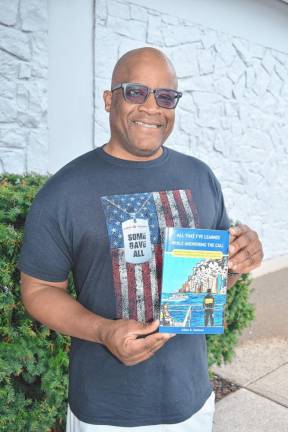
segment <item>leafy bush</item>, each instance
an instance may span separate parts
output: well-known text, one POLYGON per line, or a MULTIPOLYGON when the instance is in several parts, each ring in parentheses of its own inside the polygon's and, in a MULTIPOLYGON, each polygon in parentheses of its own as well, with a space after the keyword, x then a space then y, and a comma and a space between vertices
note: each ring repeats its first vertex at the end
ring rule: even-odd
POLYGON ((228 290, 227 297, 227 301, 225 313, 225 329, 224 334, 218 335, 207 335, 208 361, 209 367, 216 363, 219 367, 221 363, 231 361, 234 353, 234 348, 237 342, 239 334, 241 334, 242 330, 247 327, 254 318, 254 307, 248 302, 249 298, 249 288, 251 284, 251 276, 248 274, 243 274, 234 286, 228 290))
MULTIPOLYGON (((70 338, 52 331, 35 321, 31 320, 25 311, 20 299, 19 272, 15 267, 23 237, 23 230, 26 214, 37 191, 48 178, 37 176, 27 176, 6 175, 0 177, 0 432, 37 432, 60 431, 64 429, 67 404, 68 364, 68 355, 70 344, 70 338)), ((253 318, 253 309, 248 303, 248 294, 250 282, 249 276, 244 275, 228 293, 227 326, 224 335, 208 336, 208 347, 209 365, 231 359, 238 334, 253 318)), ((70 292, 74 293, 72 280, 70 276, 69 283, 70 292)))
POLYGON ((9 175, 0 177, 0 431, 11 432, 49 431, 53 425, 63 426, 67 405, 67 380, 68 354, 70 343, 69 338, 51 331, 46 327, 30 319, 26 313, 20 299, 19 272, 15 267, 23 237, 23 228, 26 214, 37 191, 48 178, 37 176, 22 176, 9 175))

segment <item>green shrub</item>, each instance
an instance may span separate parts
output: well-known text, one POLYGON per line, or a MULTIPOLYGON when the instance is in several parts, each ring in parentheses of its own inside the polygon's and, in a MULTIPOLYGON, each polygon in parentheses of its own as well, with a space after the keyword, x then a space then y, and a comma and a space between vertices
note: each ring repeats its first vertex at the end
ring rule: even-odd
POLYGON ((68 357, 70 342, 69 338, 51 331, 46 327, 30 319, 25 312, 20 298, 19 279, 19 272, 16 268, 16 263, 23 237, 23 228, 26 214, 37 191, 48 178, 37 176, 22 176, 9 175, 0 177, 0 432, 39 432, 49 431, 52 426, 60 427, 65 424, 65 412, 67 408, 67 379, 68 357))
POLYGON ((251 284, 251 276, 248 274, 242 275, 234 286, 228 290, 227 297, 227 301, 225 313, 225 330, 224 334, 218 335, 211 335, 207 336, 208 360, 209 367, 216 363, 219 367, 224 362, 228 362, 232 360, 234 352, 234 348, 243 329, 247 327, 254 318, 254 307, 248 302, 249 298, 249 288, 251 284))
MULTIPOLYGON (((67 404, 68 358, 70 343, 70 338, 57 333, 30 319, 24 309, 20 299, 19 272, 15 267, 23 237, 23 230, 26 214, 37 191, 48 178, 37 176, 26 176, 6 175, 0 177, 0 432, 37 432, 60 431, 64 429, 67 404)), ((249 276, 245 275, 238 282, 228 293, 227 326, 224 335, 208 337, 208 347, 209 365, 231 359, 238 335, 241 331, 253 318, 253 309, 248 303, 248 294, 250 282, 249 276)), ((74 294, 72 280, 70 276, 69 283, 70 292, 74 294)))

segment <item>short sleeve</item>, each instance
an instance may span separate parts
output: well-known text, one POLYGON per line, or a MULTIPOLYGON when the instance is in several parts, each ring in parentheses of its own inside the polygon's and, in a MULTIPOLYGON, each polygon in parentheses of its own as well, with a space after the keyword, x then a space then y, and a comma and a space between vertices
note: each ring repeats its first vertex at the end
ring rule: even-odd
POLYGON ((59 211, 49 208, 48 203, 36 198, 33 203, 26 219, 24 231, 24 239, 17 265, 18 269, 31 276, 39 279, 54 282, 65 281, 72 266, 72 260, 71 245, 69 245, 69 236, 67 232, 67 224, 63 215, 63 210, 59 211))
POLYGON ((223 230, 227 230, 230 226, 230 222, 225 206, 223 194, 220 183, 219 182, 215 176, 214 177, 214 182, 216 190, 217 206, 216 218, 215 223, 215 229, 223 230))

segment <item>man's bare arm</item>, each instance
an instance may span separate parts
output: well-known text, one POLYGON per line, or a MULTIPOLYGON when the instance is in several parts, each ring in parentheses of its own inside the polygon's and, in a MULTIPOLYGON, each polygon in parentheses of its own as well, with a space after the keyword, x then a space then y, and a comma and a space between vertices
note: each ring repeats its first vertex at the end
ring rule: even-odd
POLYGON ((34 318, 52 329, 64 334, 84 339, 89 341, 100 342, 101 338, 100 332, 101 326, 105 319, 96 315, 84 307, 71 296, 67 291, 68 285, 68 281, 58 282, 47 282, 30 276, 21 272, 21 291, 23 303, 28 313, 34 318))
POLYGON ((24 305, 28 313, 34 318, 52 329, 64 334, 105 345, 117 358, 125 364, 130 366, 141 362, 148 359, 170 339, 171 335, 156 333, 149 335, 157 330, 159 324, 158 320, 146 325, 133 320, 110 320, 102 317, 90 311, 73 298, 67 291, 68 284, 67 280, 62 282, 49 282, 34 278, 24 273, 21 273, 21 292, 24 305))

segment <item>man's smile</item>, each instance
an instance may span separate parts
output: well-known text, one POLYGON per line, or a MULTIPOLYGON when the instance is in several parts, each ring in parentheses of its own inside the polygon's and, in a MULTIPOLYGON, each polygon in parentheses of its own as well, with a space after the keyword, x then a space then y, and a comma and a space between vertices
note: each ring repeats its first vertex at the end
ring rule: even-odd
POLYGON ((131 122, 132 124, 140 127, 151 128, 155 129, 163 127, 163 125, 158 123, 154 123, 141 121, 135 120, 130 120, 130 124, 131 122))

